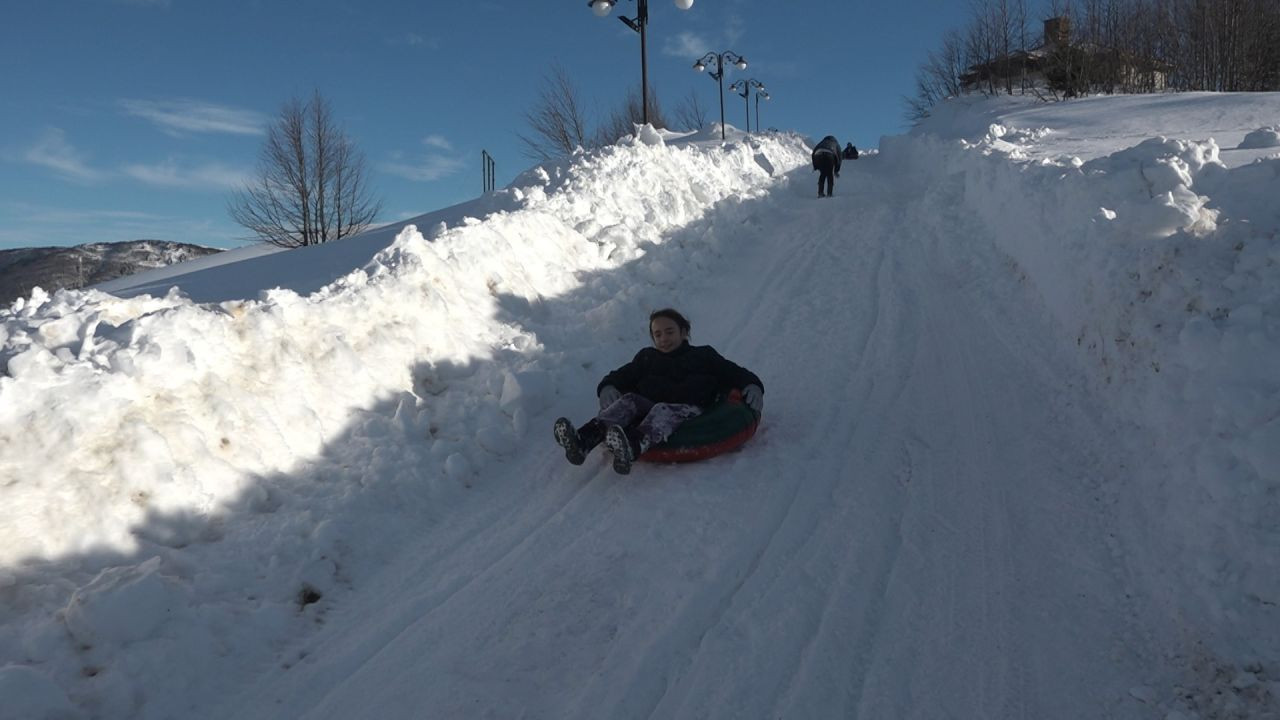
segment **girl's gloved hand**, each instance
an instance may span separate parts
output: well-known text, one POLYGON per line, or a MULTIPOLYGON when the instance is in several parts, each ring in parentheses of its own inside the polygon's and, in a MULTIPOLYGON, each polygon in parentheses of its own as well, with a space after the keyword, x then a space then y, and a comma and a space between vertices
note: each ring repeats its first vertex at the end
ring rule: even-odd
POLYGON ((607 385, 600 389, 598 397, 601 409, 605 409, 620 399, 622 394, 618 389, 611 385, 607 385))
POLYGON ((745 387, 742 392, 744 402, 758 415, 762 414, 763 406, 763 389, 754 383, 745 387))

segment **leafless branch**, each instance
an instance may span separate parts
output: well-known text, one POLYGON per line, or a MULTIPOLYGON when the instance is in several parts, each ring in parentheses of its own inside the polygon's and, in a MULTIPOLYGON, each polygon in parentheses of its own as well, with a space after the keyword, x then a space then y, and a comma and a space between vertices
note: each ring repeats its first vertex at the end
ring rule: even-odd
POLYGON ((270 127, 260 157, 257 180, 233 195, 227 205, 232 218, 261 241, 288 248, 324 243, 358 233, 370 226, 381 210, 381 203, 373 199, 369 192, 363 155, 356 150, 349 137, 334 123, 329 103, 317 91, 306 104, 295 98, 285 102, 275 123, 270 127))

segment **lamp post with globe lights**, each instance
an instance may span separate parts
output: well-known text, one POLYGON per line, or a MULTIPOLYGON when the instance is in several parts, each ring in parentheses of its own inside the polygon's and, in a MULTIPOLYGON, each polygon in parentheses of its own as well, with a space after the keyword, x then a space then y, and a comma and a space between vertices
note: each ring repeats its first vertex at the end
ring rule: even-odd
MULTIPOLYGON (((642 122, 648 124, 647 62, 646 28, 648 23, 648 0, 635 0, 637 7, 636 18, 618 17, 621 21, 633 30, 639 33, 641 42, 642 99, 642 122)), ((608 16, 617 0, 588 0, 587 4, 598 17, 608 16)), ((673 0, 676 7, 682 10, 688 10, 692 5, 694 0, 673 0)))
MULTIPOLYGON (((739 80, 734 82, 729 89, 744 98, 744 110, 746 114, 746 129, 749 133, 751 128, 750 119, 750 107, 749 96, 752 88, 760 92, 765 91, 765 86, 757 80, 753 78, 749 80, 739 80)), ((759 124, 757 111, 757 128, 759 124)), ((758 99, 757 101, 757 109, 758 111, 758 99)))
POLYGON ((714 60, 716 67, 715 71, 709 73, 709 77, 716 80, 719 84, 720 108, 720 121, 723 141, 725 139, 724 118, 723 79, 726 60, 740 69, 747 68, 747 61, 741 56, 732 51, 725 51, 720 53, 709 52, 695 62, 693 68, 699 72, 706 70, 708 64, 714 60))
POLYGON ((770 100, 771 98, 770 94, 762 88, 758 88, 755 93, 756 119, 756 131, 760 132, 759 109, 759 102, 762 96, 766 100, 770 100))

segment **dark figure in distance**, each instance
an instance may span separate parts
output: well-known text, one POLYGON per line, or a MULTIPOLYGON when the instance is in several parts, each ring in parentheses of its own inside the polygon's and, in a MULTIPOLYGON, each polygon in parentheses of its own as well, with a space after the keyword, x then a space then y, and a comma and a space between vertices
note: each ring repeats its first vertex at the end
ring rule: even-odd
POLYGON ((818 197, 824 197, 824 182, 825 184, 825 196, 831 196, 833 192, 834 178, 839 176, 841 165, 841 148, 835 136, 828 135, 819 142, 812 152, 813 169, 820 173, 818 184, 818 197))
POLYGON ((843 159, 849 159, 854 160, 858 159, 859 155, 857 148, 851 143, 847 143, 843 152, 843 159))

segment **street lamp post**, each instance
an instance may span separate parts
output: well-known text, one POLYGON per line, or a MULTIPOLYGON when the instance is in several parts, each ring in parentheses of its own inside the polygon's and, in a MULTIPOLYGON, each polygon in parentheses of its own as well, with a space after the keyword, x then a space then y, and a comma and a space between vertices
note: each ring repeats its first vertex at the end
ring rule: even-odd
POLYGON ((719 84, 720 106, 720 121, 722 133, 722 140, 725 140, 724 121, 723 78, 725 69, 724 64, 726 60, 740 69, 744 69, 748 66, 745 58, 731 51, 726 51, 721 53, 709 52, 701 58, 697 60, 693 66, 695 70, 700 72, 705 70, 708 64, 714 60, 716 64, 716 71, 709 73, 709 77, 716 80, 719 84))
MULTIPOLYGON (((648 124, 647 62, 647 53, 646 30, 648 19, 648 0, 635 0, 637 5, 636 18, 619 17, 619 20, 640 34, 641 44, 642 97, 642 122, 648 124)), ((588 0, 587 4, 597 16, 602 17, 607 16, 618 0, 588 0)), ((688 10, 692 5, 694 0, 673 0, 676 7, 683 10, 688 10)))
MULTIPOLYGON (((750 133, 750 107, 749 96, 752 89, 759 91, 764 91, 764 85, 757 80, 753 78, 749 80, 740 80, 736 81, 730 86, 730 90, 737 93, 744 98, 744 109, 746 116, 746 130, 750 133)), ((758 129, 758 113, 757 111, 757 127, 758 129)), ((757 109, 758 111, 758 100, 757 102, 757 109)))
POLYGON ((762 87, 755 92, 756 118, 756 129, 758 133, 760 131, 759 110, 759 101, 763 95, 765 100, 770 100, 771 96, 762 87))

